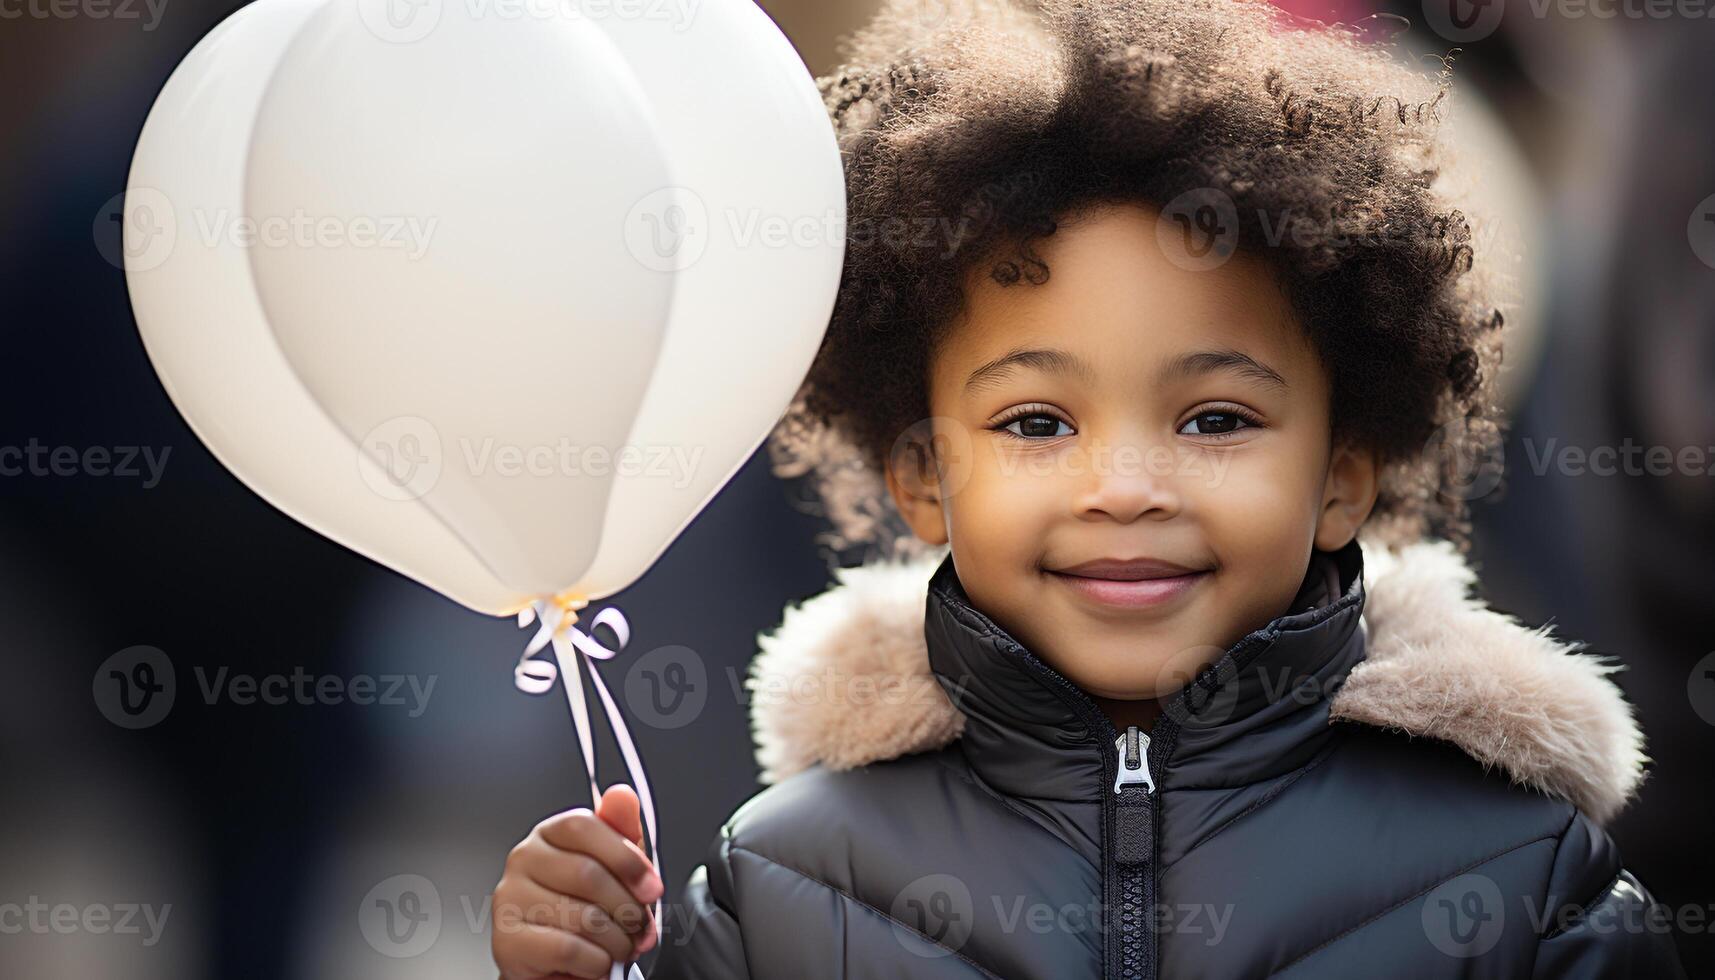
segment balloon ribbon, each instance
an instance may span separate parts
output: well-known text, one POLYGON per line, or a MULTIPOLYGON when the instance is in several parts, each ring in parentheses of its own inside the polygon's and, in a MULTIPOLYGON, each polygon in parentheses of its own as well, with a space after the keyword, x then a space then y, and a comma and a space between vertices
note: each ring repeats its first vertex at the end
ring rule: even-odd
MULTIPOLYGON (((612 659, 629 643, 629 624, 617 607, 605 608, 591 620, 589 633, 576 628, 577 610, 587 603, 579 601, 570 604, 539 599, 518 613, 520 629, 539 622, 539 629, 527 645, 514 671, 516 688, 532 695, 546 694, 561 679, 575 725, 594 807, 602 797, 595 778, 596 766, 589 711, 579 665, 586 671, 602 703, 609 726, 618 744, 640 802, 650 844, 649 854, 662 881, 666 880, 657 845, 656 813, 644 766, 620 711, 594 666, 594 661, 612 659), (596 626, 608 625, 619 641, 616 648, 604 647, 593 635, 596 626), (556 662, 532 659, 550 645, 556 662)), ((662 897, 652 905, 658 945, 662 935, 662 897)), ((609 980, 626 980, 625 967, 615 962, 609 980)), ((642 978, 634 965, 629 976, 642 978)))

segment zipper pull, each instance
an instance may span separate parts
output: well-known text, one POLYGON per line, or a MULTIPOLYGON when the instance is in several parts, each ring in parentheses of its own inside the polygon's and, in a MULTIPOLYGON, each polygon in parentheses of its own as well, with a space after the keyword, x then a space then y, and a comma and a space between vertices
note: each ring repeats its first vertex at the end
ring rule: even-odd
POLYGON ((1155 785, 1149 772, 1147 754, 1150 738, 1135 726, 1131 726, 1115 741, 1118 752, 1118 765, 1114 791, 1119 795, 1126 785, 1143 785, 1148 793, 1154 793, 1155 785))
POLYGON ((1134 867, 1146 865, 1154 860, 1154 809, 1152 795, 1156 788, 1149 772, 1147 753, 1150 738, 1131 725, 1116 741, 1118 764, 1115 787, 1113 858, 1120 867, 1134 867), (1126 793, 1126 787, 1134 787, 1134 792, 1126 793))

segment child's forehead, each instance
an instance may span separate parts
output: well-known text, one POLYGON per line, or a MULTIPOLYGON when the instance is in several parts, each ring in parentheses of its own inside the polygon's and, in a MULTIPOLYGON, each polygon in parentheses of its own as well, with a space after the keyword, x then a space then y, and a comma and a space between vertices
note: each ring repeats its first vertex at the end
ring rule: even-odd
POLYGON ((937 348, 934 369, 969 372, 1010 351, 1041 348, 1064 351, 1072 362, 1088 366, 1087 375, 1157 374, 1176 360, 1202 350, 1236 350, 1284 371, 1314 369, 1315 355, 1273 271, 1264 258, 1239 252, 1213 268, 1189 269, 1175 263, 1157 242, 1157 212, 1139 207, 1116 209, 1064 226, 1030 246, 1049 268, 1045 282, 1002 285, 989 276, 987 263, 975 268, 966 285, 966 304, 937 348))

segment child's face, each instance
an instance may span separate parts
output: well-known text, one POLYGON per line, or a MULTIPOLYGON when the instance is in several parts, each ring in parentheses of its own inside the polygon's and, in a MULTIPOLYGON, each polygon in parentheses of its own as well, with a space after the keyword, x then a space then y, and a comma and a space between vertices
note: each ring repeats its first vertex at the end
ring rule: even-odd
POLYGON ((1170 262, 1157 242, 1157 213, 1141 206, 1114 206, 1086 212, 1034 246, 1052 272, 1046 284, 1000 286, 980 266, 968 281, 968 307, 932 361, 929 395, 939 468, 917 468, 897 453, 887 472, 890 490, 917 535, 933 543, 950 542, 959 577, 974 604, 1079 686, 1100 698, 1134 700, 1168 695, 1251 630, 1286 612, 1305 575, 1312 547, 1335 551, 1351 540, 1376 499, 1374 465, 1367 453, 1331 450, 1329 377, 1263 261, 1240 253, 1213 270, 1189 271, 1170 262), (1101 559, 1158 559, 1184 568, 1147 572, 1158 580, 1092 584, 1063 570, 1101 559), (1027 350, 1062 351, 1058 368, 1047 355, 972 375, 1007 354, 1027 350))

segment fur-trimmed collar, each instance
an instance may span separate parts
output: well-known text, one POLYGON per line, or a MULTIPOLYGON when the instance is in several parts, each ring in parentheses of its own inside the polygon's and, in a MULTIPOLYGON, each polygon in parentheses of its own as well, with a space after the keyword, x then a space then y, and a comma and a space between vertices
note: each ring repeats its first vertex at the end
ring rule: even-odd
MULTIPOLYGON (((1330 717, 1448 741, 1485 766, 1502 768, 1514 781, 1570 801, 1599 823, 1606 823, 1630 800, 1644 776, 1643 736, 1630 707, 1609 677, 1620 665, 1553 636, 1550 627, 1531 628, 1471 597, 1476 575, 1450 543, 1426 539, 1396 552, 1366 542, 1363 548, 1367 653, 1332 699, 1330 717)), ((786 610, 781 626, 763 637, 747 684, 754 693, 792 691, 809 682, 823 691, 836 684, 847 696, 809 698, 752 696, 751 722, 764 782, 775 782, 815 764, 844 769, 943 746, 960 736, 965 720, 931 674, 923 626, 927 583, 945 555, 944 549, 919 559, 841 569, 829 590, 786 610)))

